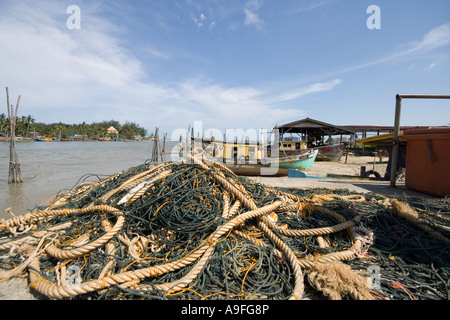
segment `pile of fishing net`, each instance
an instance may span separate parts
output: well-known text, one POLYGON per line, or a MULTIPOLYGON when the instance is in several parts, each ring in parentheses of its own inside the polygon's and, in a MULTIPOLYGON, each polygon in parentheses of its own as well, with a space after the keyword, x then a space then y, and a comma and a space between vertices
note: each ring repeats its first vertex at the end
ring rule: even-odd
POLYGON ((145 163, 105 178, 87 176, 71 190, 57 195, 44 206, 37 207, 29 213, 0 221, 0 281, 27 274, 30 288, 46 297, 54 299, 351 299, 447 299, 449 295, 449 199, 404 198, 399 200, 387 198, 377 194, 361 195, 344 190, 272 188, 235 175, 223 165, 200 158, 191 158, 189 163, 173 162, 156 165, 145 163))

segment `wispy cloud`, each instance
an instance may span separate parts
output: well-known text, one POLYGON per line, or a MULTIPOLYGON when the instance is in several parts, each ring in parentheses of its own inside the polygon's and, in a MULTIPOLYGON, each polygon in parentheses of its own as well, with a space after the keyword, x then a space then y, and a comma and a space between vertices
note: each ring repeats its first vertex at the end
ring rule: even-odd
POLYGON ((339 0, 323 0, 321 1, 314 1, 306 5, 304 5, 293 10, 288 13, 291 14, 297 14, 305 12, 322 7, 323 6, 330 4, 339 0))
POLYGON ((260 18, 258 11, 263 5, 263 0, 249 0, 245 2, 239 1, 210 1, 205 5, 199 2, 186 1, 187 10, 192 10, 196 13, 190 13, 190 19, 199 30, 207 27, 210 31, 214 29, 218 26, 228 25, 229 28, 233 30, 238 30, 242 25, 255 27, 257 30, 261 30, 265 24, 264 20, 260 18), (244 17, 242 22, 242 16, 244 17))
POLYGON ((170 57, 170 55, 163 52, 157 50, 149 46, 147 48, 147 52, 151 54, 153 56, 165 59, 169 59, 170 57))
POLYGON ((256 27, 256 29, 260 30, 264 27, 265 23, 259 16, 256 12, 262 5, 262 1, 258 0, 250 0, 246 2, 244 10, 245 17, 244 20, 244 25, 247 26, 252 26, 256 27))
POLYGON ((253 87, 229 87, 219 84, 197 79, 191 79, 182 83, 177 91, 180 95, 179 99, 184 101, 184 105, 190 106, 190 113, 199 115, 197 120, 203 120, 208 123, 220 127, 224 124, 231 126, 246 127, 259 126, 269 128, 273 125, 273 120, 278 119, 283 120, 303 113, 300 109, 278 108, 279 101, 278 97, 273 96, 273 93, 263 91, 253 87))
POLYGON ((180 101, 183 100, 185 105, 191 105, 190 113, 198 113, 201 119, 206 120, 210 123, 229 123, 238 125, 257 126, 266 126, 268 129, 276 121, 286 121, 293 118, 297 118, 306 115, 306 111, 299 109, 298 106, 292 107, 286 107, 286 102, 292 102, 308 95, 331 91, 343 82, 340 78, 324 82, 318 82, 306 85, 293 90, 289 90, 281 93, 277 92, 264 90, 253 87, 228 87, 215 83, 210 83, 205 80, 195 79, 191 79, 181 84, 178 91, 180 101), (207 114, 203 110, 208 110, 207 114))
POLYGON ((198 18, 193 15, 191 15, 191 18, 197 26, 198 28, 202 28, 204 25, 205 19, 206 21, 206 17, 202 12, 198 18))
POLYGON ((430 50, 441 47, 446 46, 450 44, 450 23, 448 23, 437 27, 428 32, 421 40, 417 42, 413 42, 410 49, 405 51, 405 53, 409 53, 421 50, 430 50))
POLYGON ((250 25, 254 26, 259 30, 261 30, 264 26, 264 21, 259 18, 258 14, 257 14, 253 12, 248 9, 245 9, 244 12, 245 14, 244 25, 250 25))
POLYGON ((398 61, 403 63, 408 58, 413 58, 418 55, 428 53, 432 51, 449 45, 450 43, 450 23, 448 23, 434 28, 424 35, 422 39, 401 45, 397 50, 381 58, 340 70, 340 72, 345 72, 352 71, 388 62, 398 61))
POLYGON ((215 28, 216 24, 216 21, 214 16, 214 12, 212 9, 208 9, 209 13, 207 15, 203 13, 202 13, 197 17, 193 14, 191 14, 191 19, 197 27, 199 31, 201 29, 206 26, 208 30, 211 31, 215 28))
POLYGON ((245 7, 252 10, 257 10, 262 6, 263 2, 262 0, 249 0, 245 3, 245 7))
POLYGON ((306 95, 314 93, 325 92, 329 91, 333 89, 343 81, 340 79, 336 79, 326 82, 320 82, 314 83, 305 87, 299 88, 295 90, 292 90, 283 94, 278 97, 280 101, 287 101, 294 100, 306 95))

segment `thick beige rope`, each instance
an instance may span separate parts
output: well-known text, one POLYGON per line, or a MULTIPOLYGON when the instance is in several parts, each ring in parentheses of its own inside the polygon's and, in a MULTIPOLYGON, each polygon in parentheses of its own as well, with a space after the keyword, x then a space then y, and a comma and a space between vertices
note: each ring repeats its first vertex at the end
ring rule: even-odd
MULTIPOLYGON (((283 253, 291 264, 294 273, 295 279, 294 291, 291 298, 296 299, 302 299, 304 290, 303 276, 301 267, 295 255, 289 246, 288 246, 271 231, 261 218, 259 218, 258 225, 283 253)), ((252 210, 257 210, 257 207, 253 200, 246 195, 243 191, 230 183, 223 177, 211 171, 209 173, 214 180, 222 185, 227 190, 232 193, 245 205, 252 210)), ((208 167, 200 158, 192 157, 192 161, 208 171, 208 167)))
POLYGON ((39 259, 34 259, 30 265, 30 286, 36 290, 47 296, 58 299, 66 298, 77 295, 107 288, 111 286, 143 279, 149 277, 156 277, 165 273, 177 270, 191 264, 200 258, 220 237, 248 219, 263 215, 276 209, 282 202, 278 201, 254 211, 249 211, 238 216, 224 224, 205 241, 205 243, 185 257, 176 261, 164 264, 116 274, 108 275, 102 278, 85 282, 78 285, 74 285, 69 288, 59 285, 47 280, 40 275, 39 270, 39 259))
POLYGON ((120 231, 125 221, 125 217, 124 217, 122 212, 112 207, 103 205, 101 206, 97 206, 87 207, 84 213, 89 212, 101 211, 111 213, 117 216, 117 221, 113 228, 103 235, 97 239, 92 242, 86 244, 72 249, 61 249, 57 248, 54 242, 49 245, 46 250, 47 253, 52 256, 59 259, 67 259, 79 257, 84 255, 105 244, 120 231))

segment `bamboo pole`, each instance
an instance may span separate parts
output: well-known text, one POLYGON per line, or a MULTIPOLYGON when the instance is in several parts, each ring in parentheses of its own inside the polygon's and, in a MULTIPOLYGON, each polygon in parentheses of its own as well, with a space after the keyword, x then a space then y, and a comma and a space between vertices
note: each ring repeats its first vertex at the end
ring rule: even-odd
POLYGON ((9 183, 15 183, 24 182, 21 174, 20 165, 17 152, 16 153, 15 136, 15 128, 17 116, 18 109, 21 96, 19 94, 14 113, 13 105, 9 105, 9 94, 8 89, 6 86, 7 105, 9 121, 10 121, 10 152, 9 173, 9 177, 8 179, 9 183))

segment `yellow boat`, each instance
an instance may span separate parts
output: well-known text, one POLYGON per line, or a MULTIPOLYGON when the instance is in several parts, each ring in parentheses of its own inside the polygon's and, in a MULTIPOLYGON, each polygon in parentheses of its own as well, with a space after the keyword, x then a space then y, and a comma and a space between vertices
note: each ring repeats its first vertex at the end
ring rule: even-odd
POLYGON ((45 137, 43 138, 35 138, 34 141, 39 142, 56 142, 60 140, 54 137, 45 137))
MULTIPOLYGON (((392 146, 393 140, 393 133, 387 133, 389 134, 384 134, 371 137, 367 138, 360 139, 356 141, 364 145, 379 146, 379 147, 392 146)), ((404 132, 400 131, 399 136, 399 141, 402 142, 406 142, 403 138, 403 133, 404 132)))

